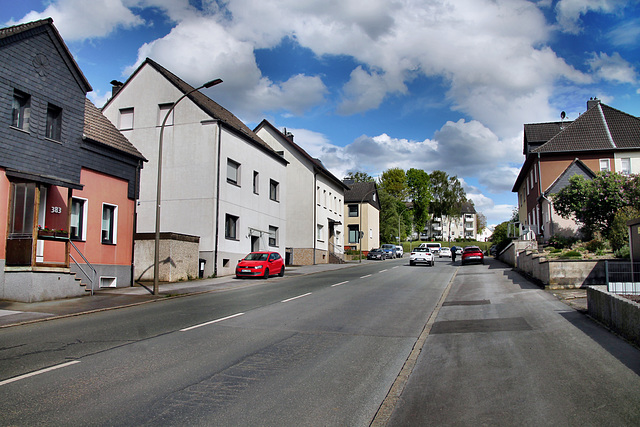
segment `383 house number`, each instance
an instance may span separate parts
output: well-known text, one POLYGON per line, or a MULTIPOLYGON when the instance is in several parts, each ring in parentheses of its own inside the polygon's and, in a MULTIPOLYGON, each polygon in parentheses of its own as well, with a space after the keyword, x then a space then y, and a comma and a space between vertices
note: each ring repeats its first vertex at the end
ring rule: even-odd
POLYGON ((51 209, 51 213, 54 214, 58 214, 62 213, 62 208, 57 206, 52 206, 51 209))

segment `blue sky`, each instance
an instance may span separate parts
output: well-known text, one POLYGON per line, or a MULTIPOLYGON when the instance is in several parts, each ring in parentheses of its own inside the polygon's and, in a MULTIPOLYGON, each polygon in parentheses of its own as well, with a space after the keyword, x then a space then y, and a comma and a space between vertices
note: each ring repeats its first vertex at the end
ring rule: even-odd
POLYGON ((390 167, 442 170, 463 180, 467 194, 492 225, 509 219, 517 199, 511 189, 522 162, 522 124, 559 120, 561 110, 572 120, 585 111, 588 98, 597 97, 610 106, 640 117, 640 5, 638 1, 603 0, 243 0, 0 0, 0 23, 6 26, 50 16, 94 90, 88 97, 99 107, 109 98, 111 79, 124 81, 146 57, 150 57, 195 86, 217 77, 225 82, 204 92, 253 128, 263 119, 294 133, 296 141, 340 178, 350 171, 363 171, 375 177, 390 167))

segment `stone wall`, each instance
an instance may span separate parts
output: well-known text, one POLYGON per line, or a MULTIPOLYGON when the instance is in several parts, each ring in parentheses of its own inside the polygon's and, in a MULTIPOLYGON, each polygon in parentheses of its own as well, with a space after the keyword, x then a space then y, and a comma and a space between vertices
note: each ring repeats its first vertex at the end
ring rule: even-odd
POLYGON ((640 304, 634 302, 630 300, 614 294, 607 292, 606 286, 592 286, 587 289, 588 314, 592 317, 633 343, 637 346, 640 346, 640 304))
MULTIPOLYGON (((198 278, 199 272, 199 237, 169 232, 160 234, 159 269, 159 282, 171 282, 184 281, 198 278)), ((155 233, 136 233, 134 244, 134 277, 136 281, 150 281, 154 279, 155 233)))

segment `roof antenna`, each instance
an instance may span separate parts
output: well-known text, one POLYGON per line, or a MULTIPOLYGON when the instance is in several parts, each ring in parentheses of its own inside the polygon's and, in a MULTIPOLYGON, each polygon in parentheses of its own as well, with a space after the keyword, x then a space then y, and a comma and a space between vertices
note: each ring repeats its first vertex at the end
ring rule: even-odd
POLYGON ((563 122, 566 117, 566 115, 565 111, 562 111, 560 115, 561 117, 561 124, 560 129, 562 130, 564 129, 563 122))

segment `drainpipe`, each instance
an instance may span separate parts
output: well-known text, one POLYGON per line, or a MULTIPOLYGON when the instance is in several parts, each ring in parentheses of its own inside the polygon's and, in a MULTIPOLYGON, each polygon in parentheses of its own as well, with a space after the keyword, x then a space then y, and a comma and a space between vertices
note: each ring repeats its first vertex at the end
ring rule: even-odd
MULTIPOLYGON (((541 181, 542 179, 541 175, 540 162, 540 154, 538 151, 537 156, 538 160, 535 166, 533 167, 537 167, 538 177, 538 182, 539 194, 546 199, 546 198, 543 194, 541 181)), ((543 217, 543 213, 541 208, 541 206, 539 210, 540 212, 540 218, 542 221, 543 217)), ((544 239, 544 229, 543 231, 543 241, 544 239)), ((544 227, 544 224, 542 224, 542 227, 544 227)))
POLYGON ((139 194, 139 183, 140 171, 142 167, 142 160, 138 160, 138 163, 136 167, 136 174, 134 180, 134 213, 132 234, 131 261, 131 281, 130 285, 132 288, 135 284, 135 244, 135 236, 137 229, 137 209, 139 194))
POLYGON ((316 265, 316 261, 317 229, 317 170, 314 174, 314 189, 313 187, 314 201, 313 206, 314 210, 313 219, 314 217, 313 224, 313 265, 316 265))
POLYGON ((218 129, 218 150, 216 186, 216 203, 215 226, 214 256, 214 269, 213 271, 214 277, 217 277, 218 255, 219 229, 219 221, 220 195, 220 187, 221 147, 221 123, 218 119, 217 123, 218 129))

